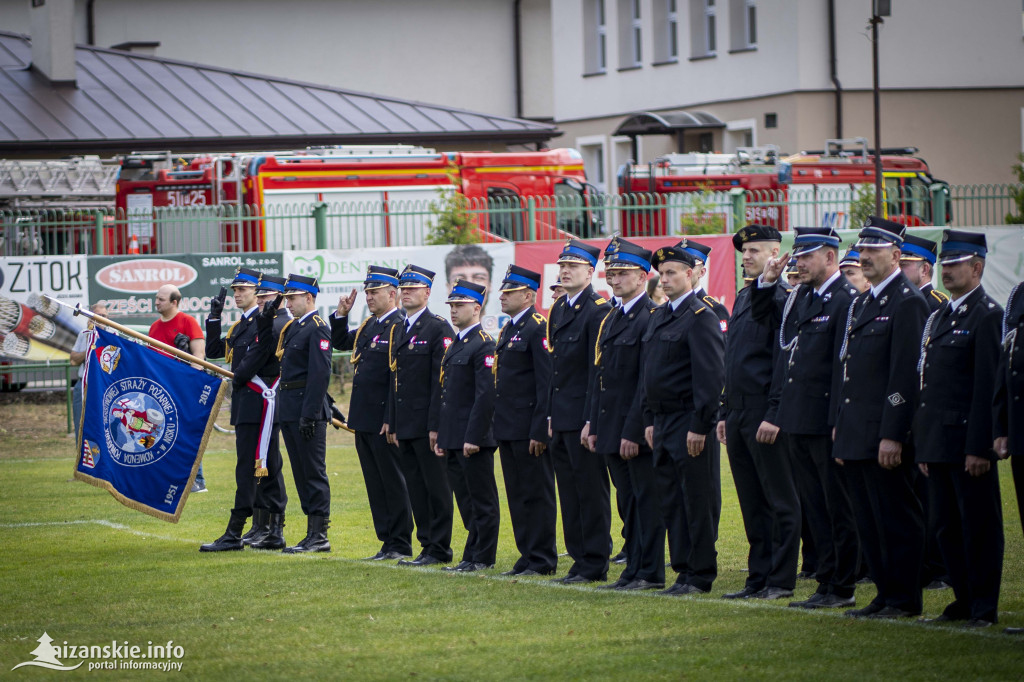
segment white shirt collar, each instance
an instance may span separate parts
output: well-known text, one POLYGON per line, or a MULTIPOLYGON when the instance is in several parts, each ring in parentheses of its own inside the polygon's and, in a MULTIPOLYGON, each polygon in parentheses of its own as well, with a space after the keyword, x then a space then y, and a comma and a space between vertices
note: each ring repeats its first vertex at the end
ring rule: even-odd
POLYGON ((674 301, 670 301, 669 304, 673 310, 673 311, 677 310, 680 305, 689 297, 694 294, 693 289, 674 301))
POLYGON ((892 274, 891 274, 882 282, 877 286, 872 285, 870 290, 873 297, 877 298, 881 293, 894 279, 898 277, 901 272, 900 268, 898 266, 892 274))
POLYGON ((639 294, 632 299, 627 302, 622 302, 621 306, 623 314, 627 314, 629 311, 636 303, 646 292, 642 289, 639 294))
POLYGON ((458 332, 458 337, 460 340, 464 339, 467 335, 475 329, 480 326, 479 323, 477 323, 466 329, 458 332))
POLYGON ((949 304, 951 308, 954 312, 963 301, 977 290, 981 285, 978 286, 971 290, 971 291, 956 299, 951 298, 949 304))
POLYGON ((382 315, 377 317, 377 322, 381 322, 388 318, 392 313, 396 312, 397 308, 392 308, 387 312, 382 315))
POLYGON ((242 319, 247 319, 256 311, 258 311, 259 307, 258 305, 253 305, 248 311, 244 311, 241 315, 242 319))
POLYGON ((425 306, 415 313, 408 315, 407 320, 407 327, 411 328, 416 322, 423 313, 427 310, 427 306, 425 306))
POLYGON ((305 314, 300 318, 297 320, 301 323, 309 317, 317 312, 318 311, 314 308, 305 314))
POLYGON ((573 307, 581 295, 586 291, 586 287, 579 292, 570 298, 568 294, 566 294, 566 302, 569 307, 573 307))
POLYGON ((815 293, 816 293, 820 296, 824 294, 827 290, 842 274, 841 270, 837 269, 835 273, 830 277, 819 287, 815 289, 815 293))
POLYGON ((507 324, 517 324, 522 317, 530 310, 530 306, 528 306, 511 318, 510 322, 507 324))

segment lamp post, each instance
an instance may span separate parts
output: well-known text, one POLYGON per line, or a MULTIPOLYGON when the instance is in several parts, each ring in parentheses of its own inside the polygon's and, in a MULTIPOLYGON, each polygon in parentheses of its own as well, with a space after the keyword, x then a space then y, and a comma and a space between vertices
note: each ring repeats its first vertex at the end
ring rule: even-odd
POLYGON ((872 16, 870 20, 872 39, 873 104, 874 122, 874 143, 875 207, 876 215, 883 216, 882 207, 883 200, 882 195, 883 189, 882 148, 880 136, 880 97, 879 74, 879 41, 878 28, 883 22, 882 16, 890 16, 891 6, 891 0, 872 0, 872 16))

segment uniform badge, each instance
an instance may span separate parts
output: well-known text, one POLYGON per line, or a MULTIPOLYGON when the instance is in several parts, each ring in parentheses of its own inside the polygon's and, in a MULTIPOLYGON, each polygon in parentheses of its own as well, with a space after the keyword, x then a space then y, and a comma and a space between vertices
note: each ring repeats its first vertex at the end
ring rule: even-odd
POLYGON ((722 333, 726 333, 728 329, 728 324, 726 320, 720 320, 719 325, 720 325, 720 329, 722 333))
POLYGON ((542 339, 542 344, 544 349, 546 350, 550 350, 549 347, 548 340, 546 337, 542 339))
POLYGON ((100 352, 99 357, 100 366, 103 371, 109 374, 113 372, 117 367, 119 362, 121 349, 113 346, 104 346, 100 352))
POLYGON ((898 406, 906 402, 902 395, 898 392, 888 396, 887 401, 894 407, 898 406))
POLYGON ((487 355, 489 356, 485 356, 484 363, 486 367, 491 368, 494 366, 494 356, 492 355, 487 355))
POLYGON ((452 344, 452 340, 454 340, 450 337, 444 337, 443 342, 443 344, 446 349, 452 344))
POLYGON ((325 339, 321 339, 319 344, 322 351, 325 351, 329 349, 330 344, 329 340, 325 339))

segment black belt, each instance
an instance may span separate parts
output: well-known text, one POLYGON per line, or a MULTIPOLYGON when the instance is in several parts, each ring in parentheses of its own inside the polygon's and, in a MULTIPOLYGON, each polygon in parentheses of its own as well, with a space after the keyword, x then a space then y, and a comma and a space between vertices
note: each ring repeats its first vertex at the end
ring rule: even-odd
POLYGON ((728 395, 726 401, 726 407, 733 410, 748 409, 758 409, 767 407, 768 403, 768 397, 761 395, 728 395))
POLYGON ((284 381, 280 382, 279 386, 279 390, 292 390, 304 388, 306 385, 306 380, 296 380, 294 381, 284 381))

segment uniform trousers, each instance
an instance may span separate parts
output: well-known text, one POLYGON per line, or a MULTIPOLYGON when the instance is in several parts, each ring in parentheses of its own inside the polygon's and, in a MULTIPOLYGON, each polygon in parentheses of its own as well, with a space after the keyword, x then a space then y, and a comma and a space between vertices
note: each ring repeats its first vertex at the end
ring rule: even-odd
POLYGON ((427 437, 399 440, 399 459, 406 483, 412 512, 416 525, 416 536, 422 547, 422 553, 446 563, 452 560, 451 544, 453 515, 452 491, 447 476, 445 458, 437 456, 431 448, 427 437))
POLYGON ((844 466, 846 483, 855 517, 863 556, 867 563, 868 571, 878 590, 874 604, 897 608, 912 614, 920 614, 922 609, 922 588, 920 578, 924 552, 924 525, 922 508, 913 490, 911 478, 912 459, 905 459, 901 465, 891 470, 883 469, 876 459, 862 460, 846 460, 844 466))
POLYGON ((556 528, 557 513, 554 472, 550 453, 546 449, 539 457, 529 453, 530 440, 499 441, 499 453, 515 543, 520 555, 512 570, 519 572, 531 570, 541 574, 553 573, 557 567, 556 528))
POLYGON ((355 431, 355 445, 366 488, 372 520, 377 538, 382 542, 381 552, 397 552, 403 555, 411 555, 411 537, 413 525, 406 482, 399 461, 398 449, 388 443, 384 435, 365 431, 355 431))
POLYGON ((834 594, 843 599, 854 595, 859 555, 857 528, 848 494, 843 481, 846 471, 832 459, 832 439, 827 435, 810 435, 786 434, 786 445, 795 482, 806 511, 803 517, 809 523, 817 561, 815 576, 818 584, 818 594, 834 594))
POLYGON ((301 435, 299 421, 281 422, 281 430, 285 443, 302 511, 306 515, 329 517, 331 505, 329 481, 326 472, 326 421, 315 421, 315 429, 313 438, 307 440, 301 435))
POLYGON ((562 516, 563 534, 567 551, 574 562, 567 573, 593 580, 606 580, 609 562, 611 513, 609 480, 604 458, 587 450, 580 441, 580 431, 554 431, 550 446, 562 516))
POLYGON ((936 521, 938 544, 947 568, 956 600, 943 611, 948 616, 959 619, 978 619, 996 623, 1004 552, 1004 537, 998 471, 996 464, 984 475, 975 478, 966 472, 963 464, 929 463, 928 488, 932 509, 936 511, 936 521))
POLYGON ((626 501, 628 524, 624 526, 627 564, 620 576, 620 580, 632 580, 641 579, 655 583, 665 583, 665 528, 652 452, 642 444, 638 456, 624 461, 618 453, 604 455, 612 480, 615 484, 617 497, 626 501))
POLYGON ((284 514, 287 502, 287 495, 283 479, 282 467, 283 463, 279 445, 280 424, 274 424, 271 431, 266 457, 268 476, 258 478, 254 476, 261 424, 236 424, 234 428, 236 439, 236 464, 235 471, 236 487, 234 507, 231 511, 232 516, 252 516, 254 508, 264 509, 272 514, 284 514))
POLYGON ((717 576, 716 531, 714 521, 715 496, 713 486, 715 479, 713 468, 714 462, 705 451, 696 457, 690 457, 686 447, 686 438, 692 418, 688 411, 654 414, 654 448, 653 457, 663 517, 667 531, 671 567, 678 574, 675 583, 691 585, 708 592, 717 576))
POLYGON ((459 506, 468 534, 463 554, 463 561, 494 565, 499 534, 500 512, 499 499, 493 469, 493 457, 496 447, 481 447, 478 453, 465 457, 462 449, 446 451, 450 474, 453 466, 461 469, 466 498, 459 506))
POLYGON ((793 590, 795 586, 801 527, 800 505, 783 436, 779 436, 774 444, 757 443, 756 434, 765 414, 765 408, 730 410, 726 417, 727 451, 749 545, 747 587, 759 589, 767 586, 793 590))

